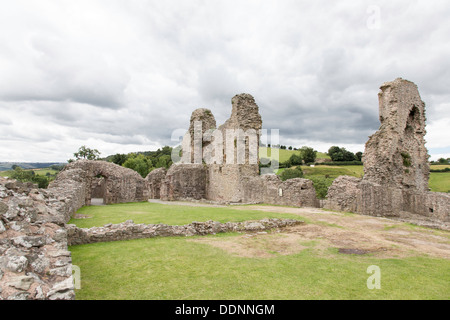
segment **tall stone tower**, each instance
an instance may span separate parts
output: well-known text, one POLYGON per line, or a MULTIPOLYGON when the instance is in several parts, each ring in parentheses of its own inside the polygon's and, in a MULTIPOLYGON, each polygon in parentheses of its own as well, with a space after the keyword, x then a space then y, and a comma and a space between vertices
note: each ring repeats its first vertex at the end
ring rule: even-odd
POLYGON ((412 191, 428 191, 429 167, 428 160, 429 156, 425 144, 424 137, 426 133, 425 126, 426 121, 425 112, 425 104, 421 99, 417 86, 412 82, 399 78, 393 81, 384 83, 379 94, 379 110, 381 126, 377 132, 371 136, 365 147, 364 158, 364 180, 388 187, 394 187, 412 191))
POLYGON ((218 129, 222 132, 224 153, 223 155, 223 164, 213 164, 208 166, 208 178, 207 194, 208 198, 218 201, 235 202, 241 202, 244 196, 243 188, 243 182, 250 177, 254 177, 259 175, 259 147, 260 131, 262 127, 262 119, 257 105, 252 95, 246 93, 237 95, 232 98, 232 112, 230 118, 222 125, 218 129))

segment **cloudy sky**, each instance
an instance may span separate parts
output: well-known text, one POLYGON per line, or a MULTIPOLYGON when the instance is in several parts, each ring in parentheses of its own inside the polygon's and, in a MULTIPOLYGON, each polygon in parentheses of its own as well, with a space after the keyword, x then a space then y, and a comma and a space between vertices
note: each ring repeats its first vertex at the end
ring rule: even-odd
POLYGON ((170 138, 175 130, 188 128, 191 111, 201 107, 211 109, 219 125, 231 115, 231 97, 239 93, 251 93, 259 106, 265 129, 280 129, 280 143, 297 147, 307 145, 324 152, 332 145, 344 146, 355 152, 364 150, 364 143, 379 127, 377 94, 382 83, 400 77, 415 82, 427 107, 427 146, 433 159, 450 156, 450 1, 380 1, 218 0, 64 0, 0 1, 0 161, 67 161, 81 145, 99 149, 104 156, 135 151, 155 150, 164 145, 176 145, 170 138))

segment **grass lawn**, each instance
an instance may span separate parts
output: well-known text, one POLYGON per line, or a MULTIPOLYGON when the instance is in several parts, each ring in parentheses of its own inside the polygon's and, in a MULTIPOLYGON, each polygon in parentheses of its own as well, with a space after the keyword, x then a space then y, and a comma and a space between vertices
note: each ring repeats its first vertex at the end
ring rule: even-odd
MULTIPOLYGON (((219 300, 242 299, 274 300, 329 299, 449 299, 450 266, 448 260, 421 256, 398 259, 382 259, 369 255, 362 256, 339 254, 335 248, 329 248, 323 255, 314 250, 315 242, 300 243, 308 248, 298 253, 283 256, 274 251, 270 258, 240 257, 205 243, 194 241, 205 237, 175 237, 171 238, 155 238, 71 246, 73 264, 81 268, 81 289, 76 291, 77 300, 116 299, 151 300, 167 299, 180 300, 215 299, 219 300), (368 277, 367 268, 372 265, 380 266, 381 272, 381 290, 369 290, 366 285, 368 277)), ((99 210, 92 219, 75 220, 78 225, 103 215, 101 223, 114 221, 117 212, 124 218, 136 218, 136 213, 126 211, 139 209, 148 220, 160 220, 167 223, 184 224, 189 221, 234 219, 245 220, 258 214, 250 210, 234 210, 234 214, 222 208, 170 206, 151 204, 137 203, 92 207, 99 210), (209 210, 209 216, 205 217, 205 210, 209 210)), ((207 236, 207 239, 226 240, 239 234, 229 233, 207 236)), ((273 213, 277 217, 285 217, 290 215, 273 213)), ((258 212, 264 217, 268 213, 258 212)))
POLYGON ((194 221, 202 222, 212 220, 222 222, 238 222, 250 220, 257 220, 267 218, 281 218, 302 220, 298 215, 284 214, 247 210, 248 211, 240 211, 225 207, 200 207, 160 204, 145 202, 139 203, 127 203, 104 206, 87 206, 80 209, 77 213, 86 215, 90 217, 89 219, 72 219, 68 222, 82 228, 98 227, 110 223, 116 224, 128 220, 132 220, 136 223, 155 224, 162 223, 170 225, 183 225, 188 224, 194 221))
MULTIPOLYGON (((237 299, 269 299, 273 300, 296 299, 448 299, 449 291, 450 273, 448 260, 425 258, 390 259, 380 260, 368 257, 354 256, 343 256, 331 250, 328 257, 317 256, 312 250, 307 249, 298 254, 268 258, 242 258, 231 255, 220 249, 204 244, 191 241, 185 238, 159 238, 84 245, 71 247, 73 263, 81 268, 81 289, 75 291, 78 300, 117 299, 148 300, 161 299, 188 300, 205 299, 218 299, 222 300, 237 299), (370 265, 378 265, 382 272, 382 290, 369 290, 365 284, 369 276, 366 272, 370 265)), ((217 235, 211 237, 226 237, 234 235, 217 235)))

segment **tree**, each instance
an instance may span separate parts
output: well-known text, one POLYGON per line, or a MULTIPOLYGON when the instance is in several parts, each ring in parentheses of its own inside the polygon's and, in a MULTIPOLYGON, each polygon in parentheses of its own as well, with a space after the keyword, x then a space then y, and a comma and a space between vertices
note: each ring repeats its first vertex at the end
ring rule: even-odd
POLYGON ((293 154, 292 154, 288 161, 290 166, 296 166, 301 165, 303 164, 303 160, 301 155, 295 153, 293 154))
POLYGON ((172 165, 172 163, 171 156, 169 155, 163 154, 165 155, 160 156, 157 161, 155 165, 155 168, 159 168, 163 167, 167 169, 172 165))
POLYGON ((346 148, 341 148, 336 146, 332 146, 328 151, 328 154, 332 160, 336 162, 341 161, 353 161, 357 159, 355 155, 351 152, 345 149, 346 148))
POLYGON ((129 157, 125 154, 116 154, 112 157, 111 161, 116 164, 122 166, 128 158, 129 157))
POLYGON ((83 145, 79 148, 78 152, 74 153, 74 155, 77 160, 81 159, 94 160, 98 160, 99 158, 100 152, 96 149, 90 149, 83 145))
POLYGON ((358 161, 362 161, 362 159, 363 153, 361 152, 357 152, 355 155, 356 160, 358 161))
POLYGON ((317 155, 317 151, 316 151, 312 148, 304 146, 300 149, 300 153, 302 158, 305 162, 306 163, 311 163, 315 162, 317 155))
POLYGON ((152 164, 149 158, 146 157, 142 154, 130 154, 128 158, 123 164, 122 166, 133 170, 137 172, 144 178, 148 175, 148 174, 153 168, 152 164))

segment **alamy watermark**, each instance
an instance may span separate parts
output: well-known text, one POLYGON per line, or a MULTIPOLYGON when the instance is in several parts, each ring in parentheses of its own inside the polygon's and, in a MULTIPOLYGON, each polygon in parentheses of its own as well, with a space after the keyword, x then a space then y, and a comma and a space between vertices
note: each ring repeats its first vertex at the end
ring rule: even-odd
POLYGON ((81 289, 81 270, 79 266, 73 265, 72 266, 72 275, 74 282, 74 288, 77 289, 81 289))
POLYGON ((372 275, 367 279, 367 288, 370 290, 377 289, 381 289, 381 271, 380 267, 375 265, 372 265, 367 268, 367 273, 372 275))
POLYGON ((369 15, 366 21, 366 25, 369 30, 377 30, 381 28, 381 9, 379 6, 375 5, 371 5, 367 8, 366 13, 369 15))

